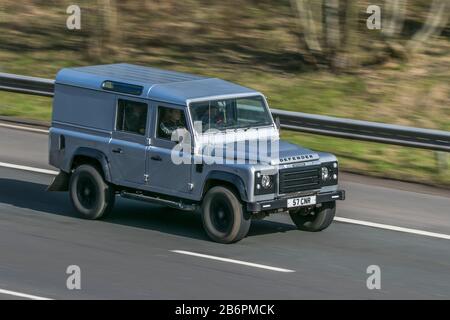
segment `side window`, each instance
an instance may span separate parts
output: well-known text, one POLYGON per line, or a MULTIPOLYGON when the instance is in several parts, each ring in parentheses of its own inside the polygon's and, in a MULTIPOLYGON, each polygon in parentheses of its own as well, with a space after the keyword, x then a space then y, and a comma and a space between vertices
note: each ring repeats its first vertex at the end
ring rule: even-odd
POLYGON ((147 113, 148 108, 147 104, 139 102, 120 99, 118 101, 116 128, 117 131, 123 131, 141 135, 145 135, 147 122, 147 113))
POLYGON ((159 106, 158 109, 157 135, 157 138, 171 140, 172 134, 174 131, 180 128, 186 128, 186 122, 185 113, 180 109, 159 106))

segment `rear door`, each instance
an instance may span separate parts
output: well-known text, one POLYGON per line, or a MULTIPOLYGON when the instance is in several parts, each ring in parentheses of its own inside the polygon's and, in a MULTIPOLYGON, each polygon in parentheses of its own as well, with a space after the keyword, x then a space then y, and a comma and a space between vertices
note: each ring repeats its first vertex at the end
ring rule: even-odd
POLYGON ((140 187, 145 184, 147 139, 149 132, 149 118, 150 112, 148 104, 145 100, 135 99, 127 97, 119 97, 117 99, 115 124, 110 145, 111 172, 114 183, 128 186, 140 187))

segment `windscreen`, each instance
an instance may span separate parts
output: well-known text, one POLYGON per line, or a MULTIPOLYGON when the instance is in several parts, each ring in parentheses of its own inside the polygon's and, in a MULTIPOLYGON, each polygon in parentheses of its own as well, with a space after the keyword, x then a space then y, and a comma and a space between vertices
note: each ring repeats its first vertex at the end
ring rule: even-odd
POLYGON ((236 98, 220 100, 214 100, 195 103, 191 103, 190 110, 195 129, 199 132, 199 126, 201 123, 201 133, 211 129, 221 130, 245 128, 250 128, 262 126, 272 125, 271 117, 261 96, 253 96, 255 97, 236 98))

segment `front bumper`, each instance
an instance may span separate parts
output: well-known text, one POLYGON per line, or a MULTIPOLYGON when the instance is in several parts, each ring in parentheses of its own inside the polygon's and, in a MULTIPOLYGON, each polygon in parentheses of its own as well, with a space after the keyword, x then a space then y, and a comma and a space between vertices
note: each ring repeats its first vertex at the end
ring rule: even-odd
MULTIPOLYGON (((252 203, 247 203, 247 210, 250 212, 255 212, 272 211, 282 209, 288 209, 287 204, 288 199, 296 197, 294 195, 293 197, 289 197, 267 201, 256 202, 252 203)), ((319 193, 315 194, 316 196, 316 204, 333 201, 340 200, 345 200, 345 190, 336 190, 338 191, 319 193)))

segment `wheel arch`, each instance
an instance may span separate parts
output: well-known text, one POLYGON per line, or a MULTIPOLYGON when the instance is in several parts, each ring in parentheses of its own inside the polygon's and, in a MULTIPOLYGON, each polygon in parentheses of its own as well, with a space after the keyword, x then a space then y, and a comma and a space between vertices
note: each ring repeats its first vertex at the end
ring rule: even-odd
POLYGON ((220 171, 211 171, 206 177, 203 185, 202 194, 202 199, 206 193, 210 189, 215 186, 226 186, 234 190, 240 197, 242 201, 248 201, 247 192, 243 180, 237 175, 232 173, 220 171))
POLYGON ((73 153, 70 165, 70 170, 71 170, 78 166, 82 164, 91 164, 97 167, 105 180, 105 181, 110 182, 112 181, 111 176, 110 168, 108 160, 105 154, 98 150, 92 148, 84 147, 80 147, 73 153))

